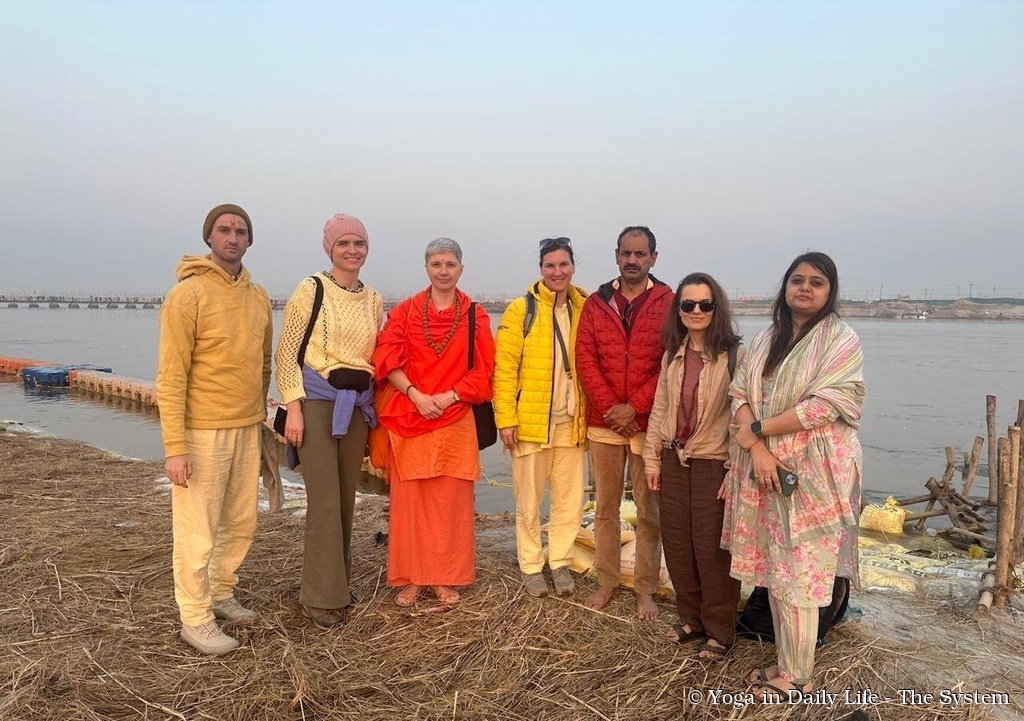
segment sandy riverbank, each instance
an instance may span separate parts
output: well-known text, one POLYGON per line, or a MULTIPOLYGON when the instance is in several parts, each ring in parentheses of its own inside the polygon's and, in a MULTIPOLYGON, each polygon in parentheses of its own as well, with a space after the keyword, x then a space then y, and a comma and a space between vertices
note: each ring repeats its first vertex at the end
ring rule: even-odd
POLYGON ((244 642, 240 651, 219 659, 201 658, 179 640, 171 589, 169 502, 161 465, 123 459, 75 442, 0 431, 0 497, 5 513, 0 535, 0 680, 0 719, 210 718, 215 719, 540 719, 719 719, 734 718, 841 719, 863 706, 868 718, 905 720, 1017 718, 1024 708, 1024 666, 1019 628, 1007 616, 977 622, 966 599, 865 591, 853 595, 853 618, 835 629, 820 652, 816 683, 839 695, 836 701, 766 709, 709 702, 712 690, 744 693, 743 674, 772 658, 773 648, 743 640, 722 664, 706 665, 663 637, 674 618, 669 601, 661 601, 662 619, 649 625, 636 621, 630 593, 621 593, 605 613, 590 612, 578 603, 595 585, 591 578, 580 579, 574 599, 534 601, 520 592, 511 520, 505 516, 478 518, 478 581, 449 612, 411 614, 395 606, 385 583, 386 547, 376 544, 376 532, 386 529, 386 499, 366 496, 358 507, 354 545, 355 589, 360 601, 341 632, 321 633, 302 619, 297 606, 304 522, 299 514, 262 514, 256 542, 241 572, 240 596, 262 614, 261 623, 231 630, 244 642), (1006 691, 1011 705, 992 708, 942 704, 941 692, 1006 691), (935 696, 913 705, 902 689, 935 696), (867 692, 892 701, 863 702, 867 692))

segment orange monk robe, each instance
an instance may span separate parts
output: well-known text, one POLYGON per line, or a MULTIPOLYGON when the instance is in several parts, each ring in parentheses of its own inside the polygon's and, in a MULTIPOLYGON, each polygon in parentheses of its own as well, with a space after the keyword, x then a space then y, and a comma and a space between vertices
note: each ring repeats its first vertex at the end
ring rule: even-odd
POLYGON ((440 312, 428 305, 426 331, 423 320, 425 290, 389 312, 388 322, 379 335, 373 362, 379 385, 386 385, 388 373, 400 367, 419 391, 429 394, 441 393, 454 389, 462 401, 447 408, 439 419, 425 420, 406 396, 395 392, 378 409, 380 421, 389 431, 387 474, 391 487, 388 585, 467 585, 475 581, 475 548, 473 483, 479 478, 480 469, 473 416, 469 404, 492 399, 490 378, 494 363, 494 344, 488 314, 477 305, 473 371, 469 371, 468 321, 470 298, 457 290, 462 313, 457 313, 454 305, 440 312), (427 343, 425 331, 439 347, 459 315, 455 331, 440 355, 427 343))

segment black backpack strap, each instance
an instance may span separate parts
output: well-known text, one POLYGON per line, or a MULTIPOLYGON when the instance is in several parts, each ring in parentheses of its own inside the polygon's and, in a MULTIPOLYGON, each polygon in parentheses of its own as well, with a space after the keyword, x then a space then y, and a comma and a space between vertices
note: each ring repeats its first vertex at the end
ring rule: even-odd
POLYGON ((732 346, 731 346, 728 352, 728 370, 730 381, 734 376, 735 370, 737 363, 738 347, 738 343, 732 346))
POLYGON ((533 326, 536 316, 536 299, 530 292, 525 293, 526 309, 523 325, 523 337, 526 338, 533 326))
POLYGON ((469 334, 468 367, 470 371, 474 368, 474 354, 475 332, 475 319, 476 303, 471 301, 468 315, 469 323, 469 334))
POLYGON ((303 364, 306 350, 313 331, 314 326, 322 306, 324 290, 321 280, 315 274, 312 278, 316 286, 313 305, 310 318, 302 341, 297 354, 297 362, 300 368, 303 364))

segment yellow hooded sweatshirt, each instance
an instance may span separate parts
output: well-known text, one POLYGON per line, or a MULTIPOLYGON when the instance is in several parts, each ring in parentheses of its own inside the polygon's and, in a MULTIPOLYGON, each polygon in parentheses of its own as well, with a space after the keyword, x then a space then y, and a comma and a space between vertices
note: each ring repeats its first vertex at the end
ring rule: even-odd
POLYGON ((160 310, 160 334, 157 389, 164 448, 167 457, 186 454, 185 429, 219 429, 245 427, 266 419, 266 400, 269 387, 273 336, 271 307, 268 295, 262 287, 251 282, 249 272, 244 268, 235 280, 207 256, 183 256, 176 270, 178 282, 167 294, 160 310))

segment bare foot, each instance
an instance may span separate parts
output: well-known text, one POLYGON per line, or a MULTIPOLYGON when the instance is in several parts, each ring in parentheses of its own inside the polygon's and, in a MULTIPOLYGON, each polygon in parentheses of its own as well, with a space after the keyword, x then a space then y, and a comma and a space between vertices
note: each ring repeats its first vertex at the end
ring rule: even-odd
POLYGON ((637 615, 639 619, 649 621, 657 619, 659 612, 651 594, 642 594, 638 593, 636 597, 637 601, 637 615))
POLYGON ((585 600, 584 605, 589 608, 596 610, 601 610, 606 606, 617 593, 617 588, 600 586, 597 591, 585 600))

